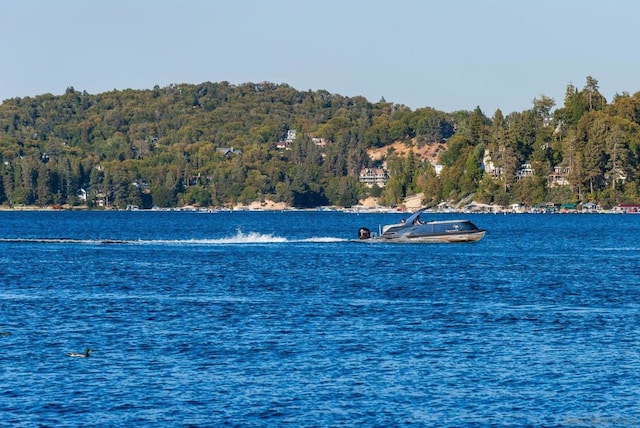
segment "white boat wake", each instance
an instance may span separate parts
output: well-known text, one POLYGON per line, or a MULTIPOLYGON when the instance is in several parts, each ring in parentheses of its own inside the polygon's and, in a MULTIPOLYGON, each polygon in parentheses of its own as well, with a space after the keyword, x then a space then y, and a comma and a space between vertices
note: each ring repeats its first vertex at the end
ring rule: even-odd
POLYGON ((323 243, 346 242, 351 240, 334 237, 316 237, 297 239, 291 239, 271 234, 264 234, 256 232, 251 232, 245 233, 238 230, 235 235, 227 237, 217 238, 171 239, 104 239, 100 238, 92 239, 66 238, 0 238, 0 243, 27 243, 50 244, 72 244, 95 245, 235 245, 289 243, 323 243))

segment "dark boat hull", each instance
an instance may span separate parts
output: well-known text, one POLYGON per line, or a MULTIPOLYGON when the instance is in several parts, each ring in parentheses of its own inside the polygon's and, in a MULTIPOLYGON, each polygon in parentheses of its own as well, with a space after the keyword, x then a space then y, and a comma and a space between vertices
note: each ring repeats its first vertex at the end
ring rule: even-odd
POLYGON ((472 242, 481 240, 486 235, 486 230, 480 229, 474 224, 467 220, 447 220, 443 221, 432 221, 424 223, 415 220, 412 224, 398 224, 383 226, 380 236, 373 236, 369 230, 365 228, 360 229, 358 235, 361 240, 366 240, 388 242, 442 242, 446 243, 463 242, 472 242))
POLYGON ((394 242, 440 242, 444 243, 467 242, 472 242, 481 240, 485 236, 486 230, 479 230, 470 232, 448 233, 416 234, 410 234, 395 236, 384 236, 372 237, 371 240, 394 242))

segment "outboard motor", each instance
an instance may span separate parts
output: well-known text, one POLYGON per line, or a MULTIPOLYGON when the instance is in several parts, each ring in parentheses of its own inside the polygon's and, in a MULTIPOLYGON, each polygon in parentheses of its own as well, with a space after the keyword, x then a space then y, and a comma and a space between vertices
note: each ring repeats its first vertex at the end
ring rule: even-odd
POLYGON ((364 227, 361 227, 358 232, 358 236, 360 240, 362 240, 371 238, 371 233, 369 229, 364 227))

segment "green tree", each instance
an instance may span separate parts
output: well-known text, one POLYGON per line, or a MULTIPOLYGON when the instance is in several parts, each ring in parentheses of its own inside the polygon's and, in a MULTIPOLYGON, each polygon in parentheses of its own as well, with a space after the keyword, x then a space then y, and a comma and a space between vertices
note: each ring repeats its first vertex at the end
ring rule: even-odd
POLYGON ((476 191, 481 179, 483 175, 483 171, 481 166, 482 162, 482 156, 484 152, 484 144, 478 144, 468 155, 465 164, 464 173, 461 182, 461 191, 465 194, 473 193, 476 191))
POLYGON ((46 166, 46 164, 42 164, 38 169, 37 180, 37 193, 36 203, 40 206, 45 206, 53 202, 53 196, 51 190, 51 178, 49 169, 46 166))
POLYGON ((170 188, 165 185, 157 185, 156 187, 152 187, 151 191, 153 204, 159 207, 164 208, 174 207, 177 203, 177 199, 174 190, 170 188))
POLYGON ((591 76, 587 76, 586 80, 586 84, 583 90, 583 97, 587 99, 585 103, 588 103, 589 110, 601 110, 605 106, 606 102, 605 98, 599 93, 599 85, 597 80, 591 76))
POLYGON ((350 207, 358 204, 359 196, 358 183, 353 177, 335 177, 330 180, 326 190, 326 194, 331 205, 334 205, 344 207, 350 207))
POLYGON ((381 201, 384 205, 395 206, 400 205, 403 201, 405 195, 404 192, 403 183, 401 177, 397 176, 391 176, 387 182, 383 192, 381 196, 381 201))

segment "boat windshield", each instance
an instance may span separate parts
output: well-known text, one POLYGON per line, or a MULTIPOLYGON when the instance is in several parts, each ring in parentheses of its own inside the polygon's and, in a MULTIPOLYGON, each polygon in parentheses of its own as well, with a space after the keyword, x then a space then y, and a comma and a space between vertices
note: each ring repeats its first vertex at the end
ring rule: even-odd
POLYGON ((419 217, 423 210, 419 210, 413 214, 407 219, 405 224, 410 225, 414 224, 415 220, 419 217))

